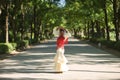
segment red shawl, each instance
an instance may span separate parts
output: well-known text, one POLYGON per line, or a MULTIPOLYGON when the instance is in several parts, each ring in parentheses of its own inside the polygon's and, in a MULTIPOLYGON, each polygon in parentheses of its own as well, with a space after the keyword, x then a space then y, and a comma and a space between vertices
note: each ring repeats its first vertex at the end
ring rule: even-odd
POLYGON ((67 39, 63 36, 61 36, 57 38, 57 49, 60 48, 64 48, 64 44, 67 44, 68 42, 68 37, 67 39))

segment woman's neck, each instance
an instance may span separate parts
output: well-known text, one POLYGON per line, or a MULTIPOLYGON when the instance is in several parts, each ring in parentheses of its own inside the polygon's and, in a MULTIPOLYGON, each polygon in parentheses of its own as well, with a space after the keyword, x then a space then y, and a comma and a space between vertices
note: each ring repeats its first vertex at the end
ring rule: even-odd
POLYGON ((64 37, 64 35, 60 35, 59 37, 64 37))

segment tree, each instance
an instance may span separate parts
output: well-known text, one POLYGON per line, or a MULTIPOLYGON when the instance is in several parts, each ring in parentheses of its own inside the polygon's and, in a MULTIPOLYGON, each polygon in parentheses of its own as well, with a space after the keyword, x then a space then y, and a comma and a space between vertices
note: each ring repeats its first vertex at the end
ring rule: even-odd
POLYGON ((113 19, 114 23, 115 31, 116 37, 116 41, 120 40, 119 39, 119 34, 118 21, 118 2, 119 4, 118 0, 113 0, 113 5, 114 17, 114 21, 113 19))
POLYGON ((108 24, 108 20, 107 9, 106 5, 107 1, 105 0, 103 0, 103 9, 105 17, 104 16, 105 20, 104 18, 105 23, 107 36, 107 40, 110 40, 109 28, 108 24))

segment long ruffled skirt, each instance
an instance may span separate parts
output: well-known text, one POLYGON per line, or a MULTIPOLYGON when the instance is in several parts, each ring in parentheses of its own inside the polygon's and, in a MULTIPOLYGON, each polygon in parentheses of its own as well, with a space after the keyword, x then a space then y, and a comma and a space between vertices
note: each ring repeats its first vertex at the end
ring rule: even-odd
POLYGON ((54 58, 55 65, 55 69, 57 72, 61 72, 68 71, 68 69, 67 62, 68 62, 64 55, 64 49, 63 48, 59 48, 58 50, 57 48, 57 52, 54 58))

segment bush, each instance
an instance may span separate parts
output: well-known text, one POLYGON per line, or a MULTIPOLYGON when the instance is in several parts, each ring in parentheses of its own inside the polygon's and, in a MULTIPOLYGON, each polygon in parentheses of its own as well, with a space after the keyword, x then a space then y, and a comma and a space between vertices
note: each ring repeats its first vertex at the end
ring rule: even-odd
POLYGON ((106 46, 110 48, 114 48, 112 49, 116 48, 114 46, 116 42, 114 41, 107 41, 106 46))
POLYGON ((91 42, 96 44, 100 43, 105 46, 109 48, 116 48, 114 46, 116 42, 114 41, 107 41, 106 39, 102 38, 97 38, 99 39, 95 38, 91 38, 90 40, 91 42))
POLYGON ((78 39, 82 39, 81 35, 75 35, 74 37, 78 39))
POLYGON ((108 40, 102 40, 99 42, 103 45, 106 45, 107 41, 108 40))
POLYGON ((9 53, 14 50, 14 49, 11 43, 0 43, 0 53, 4 54, 5 53, 9 53))
POLYGON ((29 37, 25 37, 24 40, 29 40, 29 37))
POLYGON ((110 48, 114 48, 114 46, 116 42, 114 41, 101 40, 102 41, 100 41, 102 45, 106 45, 105 46, 110 48))
POLYGON ((14 50, 17 48, 17 43, 11 43, 12 46, 14 50))
POLYGON ((18 41, 17 44, 17 48, 26 48, 29 44, 29 40, 21 40, 23 41, 18 41))
POLYGON ((91 38, 90 41, 91 42, 96 44, 100 42, 95 38, 91 38))
POLYGON ((37 42, 37 40, 35 39, 31 39, 29 40, 30 44, 38 43, 37 42))
POLYGON ((120 52, 120 41, 118 41, 115 45, 115 49, 119 50, 120 52))

